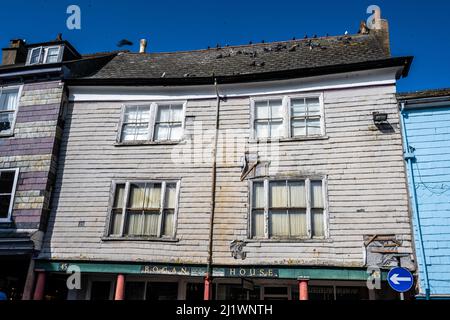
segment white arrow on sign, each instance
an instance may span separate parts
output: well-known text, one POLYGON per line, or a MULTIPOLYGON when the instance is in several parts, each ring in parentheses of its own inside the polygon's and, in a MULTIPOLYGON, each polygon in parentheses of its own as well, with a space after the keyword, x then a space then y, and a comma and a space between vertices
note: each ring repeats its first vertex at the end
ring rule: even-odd
POLYGON ((411 278, 409 277, 400 277, 399 274, 393 274, 390 279, 394 284, 399 285, 401 281, 402 282, 410 282, 411 280, 411 278))

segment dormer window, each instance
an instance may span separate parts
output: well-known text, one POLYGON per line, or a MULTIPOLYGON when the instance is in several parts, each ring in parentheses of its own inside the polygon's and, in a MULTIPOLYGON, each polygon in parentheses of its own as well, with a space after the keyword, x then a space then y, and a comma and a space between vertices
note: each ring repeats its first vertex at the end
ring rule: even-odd
POLYGON ((62 47, 60 46, 52 46, 48 47, 41 47, 31 48, 28 55, 27 64, 30 65, 41 64, 56 63, 61 61, 61 57, 62 47))

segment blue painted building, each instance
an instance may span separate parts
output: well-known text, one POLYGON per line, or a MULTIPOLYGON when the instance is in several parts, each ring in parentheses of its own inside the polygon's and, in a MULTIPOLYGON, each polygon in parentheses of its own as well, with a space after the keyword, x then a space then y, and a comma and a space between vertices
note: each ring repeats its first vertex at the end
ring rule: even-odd
POLYGON ((428 298, 433 299, 450 298, 450 89, 440 89, 411 93, 399 94, 398 98, 401 110, 406 164, 411 202, 411 208, 417 259, 419 282, 418 294, 417 298, 428 298))

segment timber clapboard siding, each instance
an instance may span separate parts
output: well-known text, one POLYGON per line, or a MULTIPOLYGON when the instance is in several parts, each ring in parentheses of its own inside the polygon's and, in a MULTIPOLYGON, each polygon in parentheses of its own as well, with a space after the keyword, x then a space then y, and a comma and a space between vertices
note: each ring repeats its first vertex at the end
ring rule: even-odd
MULTIPOLYGON (((362 267, 364 263, 363 235, 393 234, 403 241, 400 252, 412 254, 407 192, 394 84, 381 86, 328 90, 313 93, 323 93, 326 134, 324 138, 301 141, 282 141, 279 145, 279 159, 270 163, 270 169, 284 176, 300 176, 319 175, 327 177, 329 238, 295 241, 248 240, 249 180, 240 181, 241 167, 240 158, 245 150, 255 151, 256 143, 249 141, 251 124, 250 97, 229 98, 220 104, 220 133, 232 132, 236 141, 244 141, 244 147, 234 161, 219 161, 217 168, 216 200, 213 250, 215 264, 269 265, 274 264, 362 267), (374 126, 372 115, 374 111, 387 112, 392 131, 382 132, 374 126), (247 241, 244 251, 248 254, 245 260, 236 260, 230 254, 230 244, 234 239, 247 241)), ((190 144, 121 146, 116 144, 122 103, 107 101, 102 102, 76 101, 69 104, 66 124, 61 146, 60 159, 48 232, 40 258, 45 259, 206 263, 211 199, 211 166, 207 150, 187 160, 182 148, 190 148, 190 144), (178 217, 175 242, 153 241, 109 241, 104 238, 107 225, 112 180, 181 179, 178 217), (79 226, 79 221, 84 221, 84 226, 79 226)), ((209 148, 214 127, 215 99, 187 100, 186 115, 186 135, 195 140, 203 136, 209 148)), ((219 138, 219 157, 229 139, 225 134, 226 139, 219 138)), ((267 155, 263 150, 259 155, 263 161, 267 155)))
MULTIPOLYGON (((450 215, 450 196, 448 191, 450 178, 450 145, 449 141, 450 135, 449 129, 450 123, 450 102, 447 106, 414 108, 406 109, 405 127, 409 145, 414 148, 415 160, 413 164, 413 172, 415 179, 415 186, 409 186, 416 189, 420 223, 420 230, 423 242, 419 242, 419 227, 414 219, 415 240, 417 248, 424 248, 427 266, 430 294, 435 295, 450 295, 450 215)), ((418 264, 420 284, 420 293, 425 295, 425 273, 424 262, 421 252, 418 256, 418 264)))

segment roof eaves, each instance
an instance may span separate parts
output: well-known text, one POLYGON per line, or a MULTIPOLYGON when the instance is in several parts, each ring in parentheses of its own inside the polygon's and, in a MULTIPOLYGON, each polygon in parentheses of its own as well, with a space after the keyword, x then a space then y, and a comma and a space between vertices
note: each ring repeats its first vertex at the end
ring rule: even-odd
POLYGON ((300 78, 330 74, 394 67, 403 67, 399 76, 407 77, 413 57, 407 56, 355 63, 296 69, 274 71, 268 72, 221 76, 212 75, 208 77, 161 78, 144 78, 140 77, 132 78, 86 78, 70 79, 69 83, 73 85, 81 85, 83 84, 96 86, 107 85, 187 85, 201 85, 213 83, 213 79, 216 79, 218 83, 235 83, 252 82, 274 80, 280 80, 296 78, 300 78))

